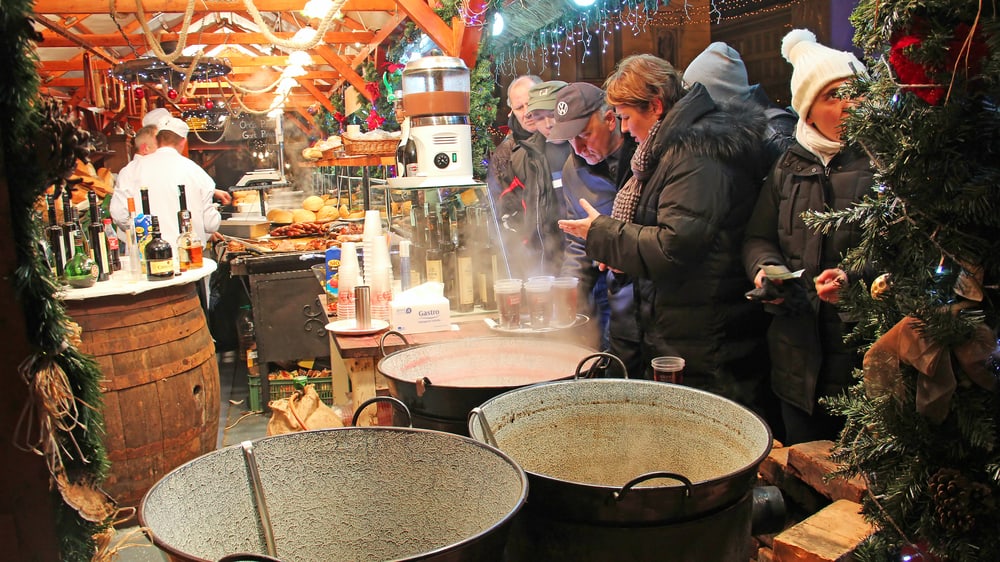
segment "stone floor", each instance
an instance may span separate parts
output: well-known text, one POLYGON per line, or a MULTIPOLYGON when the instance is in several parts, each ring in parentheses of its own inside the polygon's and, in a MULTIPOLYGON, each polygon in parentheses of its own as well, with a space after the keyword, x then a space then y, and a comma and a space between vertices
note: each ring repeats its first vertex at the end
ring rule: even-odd
MULTIPOLYGON (((245 365, 240 362, 234 351, 218 353, 220 380, 220 417, 217 447, 223 447, 265 436, 268 418, 259 413, 248 412, 248 388, 245 365)), ((112 559, 121 562, 161 562, 169 560, 162 552, 148 542, 135 526, 118 528, 115 541, 120 543, 119 548, 112 559)))

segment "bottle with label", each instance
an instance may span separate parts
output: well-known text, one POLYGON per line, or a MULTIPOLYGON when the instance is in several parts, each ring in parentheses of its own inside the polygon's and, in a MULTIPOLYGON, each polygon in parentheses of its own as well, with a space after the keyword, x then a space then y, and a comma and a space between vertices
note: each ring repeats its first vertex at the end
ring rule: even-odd
POLYGON ((180 209, 178 216, 179 235, 176 244, 179 261, 179 271, 184 272, 190 269, 196 269, 203 266, 203 246, 200 239, 193 229, 192 216, 187 207, 185 185, 178 185, 180 209))
POLYGON ((137 225, 139 221, 137 217, 135 201, 133 197, 127 197, 127 206, 129 213, 127 239, 128 266, 129 280, 133 282, 139 281, 143 275, 143 267, 137 234, 137 225))
POLYGON ((74 243, 74 237, 75 227, 72 221, 72 211, 73 207, 70 194, 68 188, 64 188, 61 196, 62 202, 63 215, 61 224, 64 238, 64 244, 67 249, 68 254, 68 258, 72 258, 74 243))
POLYGON ((440 234, 439 245, 441 257, 443 281, 444 285, 444 295, 448 299, 452 309, 457 309, 459 302, 459 297, 457 275, 457 256, 452 234, 450 210, 443 205, 440 215, 440 234))
POLYGON ((152 281, 171 279, 174 275, 174 268, 172 247, 168 242, 162 239, 160 234, 158 217, 150 216, 151 221, 150 234, 150 239, 146 246, 145 251, 147 280, 152 281))
POLYGON ((71 257, 69 248, 66 245, 62 226, 58 223, 54 196, 50 194, 46 196, 48 220, 48 225, 46 229, 46 237, 51 252, 52 258, 50 265, 56 278, 61 278, 64 274, 65 265, 71 257))
POLYGON ((84 288, 93 286, 97 280, 98 274, 98 268, 96 264, 84 247, 84 237, 81 231, 76 230, 72 234, 74 241, 74 254, 65 267, 65 277, 68 284, 73 287, 78 288, 84 288))
POLYGON ((406 145, 409 138, 409 134, 410 122, 409 118, 404 118, 401 124, 401 128, 400 141, 396 149, 396 171, 397 177, 402 177, 406 176, 406 167, 407 163, 406 156, 406 145))
POLYGON ((456 219, 458 244, 455 251, 456 257, 456 272, 458 301, 456 311, 461 312, 472 312, 475 306, 475 284, 474 257, 470 239, 469 224, 466 208, 456 209, 456 219))
POLYGON ((107 243, 109 259, 112 272, 121 270, 120 240, 110 218, 104 218, 102 223, 107 243))
POLYGON ((427 231, 428 237, 427 246, 425 250, 425 261, 426 281, 431 282, 444 283, 443 266, 441 252, 439 244, 439 238, 437 214, 432 211, 427 214, 427 231))
POLYGON ((415 286, 427 281, 425 268, 426 264, 427 230, 426 219, 423 205, 416 200, 411 203, 411 246, 410 250, 411 258, 410 262, 411 268, 411 284, 415 286))
POLYGON ((91 257, 96 263, 98 267, 98 281, 106 281, 110 278, 111 270, 111 261, 104 226, 100 219, 100 209, 97 202, 97 194, 93 191, 88 191, 88 197, 90 220, 88 227, 88 233, 90 244, 90 249, 91 257))
POLYGON ((141 208, 142 212, 135 216, 134 228, 141 268, 145 272, 147 269, 146 264, 145 247, 150 240, 150 234, 151 222, 148 188, 141 188, 140 192, 141 208))

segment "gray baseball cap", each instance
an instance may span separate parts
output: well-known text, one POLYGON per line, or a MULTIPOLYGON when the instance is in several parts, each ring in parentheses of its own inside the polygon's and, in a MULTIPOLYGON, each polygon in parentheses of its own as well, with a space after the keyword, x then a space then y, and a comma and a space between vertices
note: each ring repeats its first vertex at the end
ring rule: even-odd
POLYGON ((526 108, 527 112, 538 110, 554 110, 556 103, 556 93, 568 85, 566 82, 555 80, 551 81, 542 82, 531 87, 529 91, 529 99, 526 108))
POLYGON ((548 138, 552 140, 569 140, 580 134, 587 125, 592 114, 602 108, 605 102, 605 93, 601 88, 585 82, 575 82, 568 85, 557 92, 554 113, 555 123, 548 138))

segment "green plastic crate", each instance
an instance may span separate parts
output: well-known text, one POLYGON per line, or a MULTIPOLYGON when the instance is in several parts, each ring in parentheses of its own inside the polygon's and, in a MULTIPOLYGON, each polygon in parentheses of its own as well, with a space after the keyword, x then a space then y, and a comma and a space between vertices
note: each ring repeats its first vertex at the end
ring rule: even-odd
MULTIPOLYGON (((331 377, 310 377, 307 384, 313 384, 317 393, 327 406, 333 406, 333 390, 331 377)), ((290 379, 270 379, 270 400, 276 400, 291 396, 295 390, 294 381, 290 379)), ((261 382, 259 376, 248 376, 249 390, 249 407, 251 411, 261 411, 263 407, 261 395, 261 382)))

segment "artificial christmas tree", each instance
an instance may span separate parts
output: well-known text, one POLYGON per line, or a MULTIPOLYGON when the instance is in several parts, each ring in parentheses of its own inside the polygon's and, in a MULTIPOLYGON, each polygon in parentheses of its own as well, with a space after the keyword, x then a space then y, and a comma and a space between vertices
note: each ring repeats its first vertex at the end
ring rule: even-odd
POLYGON ((1000 401, 996 358, 1000 261, 1000 49, 996 5, 973 0, 930 0, 921 2, 862 0, 852 16, 858 45, 864 50, 871 77, 851 85, 863 98, 846 126, 847 139, 867 149, 877 173, 871 196, 846 212, 813 214, 808 222, 818 229, 832 229, 848 222, 864 227, 864 242, 844 258, 854 268, 862 264, 886 274, 877 288, 856 283, 843 295, 842 310, 858 320, 852 339, 871 343, 858 384, 845 396, 828 401, 831 408, 848 419, 833 458, 843 464, 843 474, 864 476, 870 488, 863 511, 880 529, 858 553, 861 560, 912 559, 914 547, 923 555, 949 560, 996 560, 1000 555, 1000 514, 995 503, 1000 491, 1000 401))

